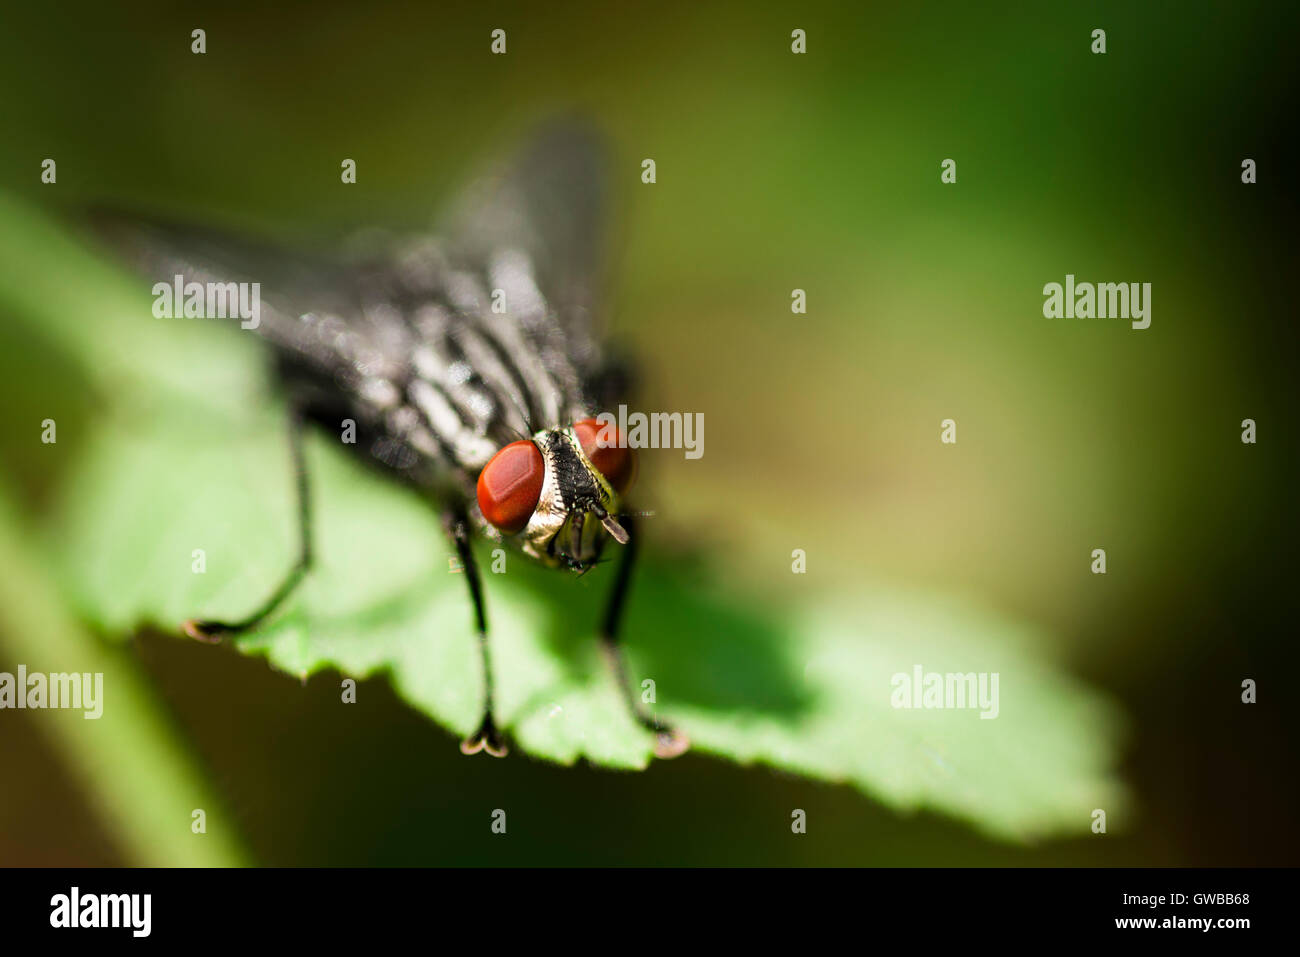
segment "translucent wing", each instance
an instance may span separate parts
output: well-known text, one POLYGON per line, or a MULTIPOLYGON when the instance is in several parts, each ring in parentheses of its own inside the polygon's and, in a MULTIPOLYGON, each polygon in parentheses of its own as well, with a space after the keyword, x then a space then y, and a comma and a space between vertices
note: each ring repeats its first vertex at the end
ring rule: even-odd
POLYGON ((529 259, 541 290, 554 307, 564 328, 576 337, 593 339, 594 327, 592 319, 604 245, 607 161, 604 147, 592 129, 572 122, 545 128, 512 162, 476 182, 450 209, 443 231, 456 251, 469 260, 489 264, 504 250, 514 250, 529 259))
POLYGON ((508 164, 479 180, 452 208, 442 230, 453 266, 477 277, 482 286, 499 294, 493 306, 480 314, 483 328, 503 344, 517 363, 533 400, 532 425, 536 428, 567 424, 592 410, 599 378, 605 373, 605 359, 596 333, 597 281, 602 272, 603 216, 606 203, 605 151, 591 130, 568 122, 548 127, 508 164), (547 391, 559 397, 548 402, 547 391))
POLYGON ((154 282, 259 283, 261 308, 256 332, 275 346, 288 381, 311 406, 354 417, 372 439, 370 452, 423 486, 452 478, 465 489, 495 450, 508 441, 582 418, 593 410, 590 386, 604 364, 593 334, 592 314, 601 241, 598 226, 604 191, 601 152, 592 134, 567 125, 547 130, 507 165, 471 185, 432 235, 401 236, 370 230, 354 235, 333 255, 309 254, 191 228, 144 223, 135 218, 99 217, 102 232, 154 282))

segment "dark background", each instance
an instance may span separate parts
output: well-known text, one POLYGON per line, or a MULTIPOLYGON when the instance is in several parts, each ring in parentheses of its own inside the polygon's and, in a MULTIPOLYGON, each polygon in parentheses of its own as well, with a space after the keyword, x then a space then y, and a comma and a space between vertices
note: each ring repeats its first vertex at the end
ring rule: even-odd
MULTIPOLYGON (((935 815, 900 816, 849 789, 691 755, 637 774, 461 758, 451 738, 371 680, 345 715, 331 674, 300 683, 256 661, 146 633, 114 653, 137 656, 183 739, 239 824, 251 860, 271 864, 1295 864, 1294 541, 1295 200, 1292 192, 1296 10, 1283 4, 1022 5, 651 5, 547 7, 322 4, 7 10, 0 34, 0 190, 35 208, 106 200, 293 237, 360 220, 417 226, 478 163, 538 117, 578 111, 607 132, 625 181, 614 191, 610 326, 645 363, 647 407, 704 410, 710 451, 700 465, 665 459, 644 477, 706 543, 726 543, 734 580, 777 590, 791 586, 760 560, 795 522, 835 588, 878 576, 973 592, 1055 635, 1053 657, 1120 700, 1132 725, 1122 770, 1141 807, 1138 825, 1122 833, 1026 848, 999 844, 935 815), (1039 289, 1070 271, 1081 279, 1153 281, 1153 327, 1141 333, 1105 323, 1044 325, 1039 289), (955 407, 974 451, 949 470, 934 469, 936 423, 955 407), (1080 542, 1105 542, 1112 565, 1105 580, 1085 574, 1080 542), (809 289, 810 322, 791 331, 789 289, 809 289), (37 182, 42 157, 59 157, 58 198, 37 182), (648 193, 635 179, 643 155, 657 158, 660 182, 648 193), (337 189, 338 159, 358 159, 358 187, 337 189), (494 807, 512 807, 508 841, 486 828, 494 807), (789 807, 809 810, 809 834, 790 835, 789 807), (508 29, 508 56, 488 56, 488 33, 508 29), (958 159, 958 185, 939 187, 939 162, 958 159), (1239 704, 1241 678, 1259 680, 1259 704, 1239 704), (808 30, 809 55, 789 55, 792 28, 808 30), (1259 422, 1259 445, 1237 441, 1245 416, 1259 422), (208 30, 206 57, 188 52, 193 27, 208 30), (1107 29, 1109 53, 1089 54, 1091 29, 1107 29), (1239 182, 1245 156, 1259 163, 1258 185, 1239 182)), ((0 717, 0 863, 132 864, 30 713, 0 717)), ((7 311, 0 321, 8 420, 25 414, 26 382, 59 375, 58 359, 7 311)), ((17 431, 0 430, 0 452, 18 498, 37 517, 56 477, 17 431)), ((62 394, 75 416, 76 383, 62 394)))

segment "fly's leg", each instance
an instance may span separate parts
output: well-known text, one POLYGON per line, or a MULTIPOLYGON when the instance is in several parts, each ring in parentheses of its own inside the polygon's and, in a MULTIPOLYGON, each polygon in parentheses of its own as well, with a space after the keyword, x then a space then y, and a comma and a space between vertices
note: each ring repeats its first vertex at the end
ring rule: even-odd
POLYGON ((468 755, 483 751, 495 757, 505 757, 509 749, 504 737, 496 727, 493 716, 493 680, 481 583, 470 544, 470 529, 468 519, 463 508, 457 508, 446 513, 445 524, 456 549, 468 583, 475 614, 475 621, 479 645, 484 688, 483 716, 478 729, 460 744, 461 753, 468 755))
POLYGON ((689 749, 690 741, 685 735, 660 721, 644 709, 628 679, 626 665, 619 640, 619 630, 637 553, 639 539, 630 517, 620 517, 628 535, 614 585, 608 601, 601 634, 601 644, 630 714, 645 728, 655 734, 655 756, 664 759, 677 757, 689 749))
POLYGON ((182 624, 183 631, 192 638, 213 643, 220 642, 224 637, 237 635, 254 629, 273 613, 297 587, 305 576, 312 563, 311 532, 311 519, 309 487, 303 452, 303 438, 304 424, 301 409, 292 408, 289 417, 289 438, 293 470, 296 478, 299 533, 299 557, 279 587, 256 611, 244 618, 233 622, 195 619, 189 619, 182 624))

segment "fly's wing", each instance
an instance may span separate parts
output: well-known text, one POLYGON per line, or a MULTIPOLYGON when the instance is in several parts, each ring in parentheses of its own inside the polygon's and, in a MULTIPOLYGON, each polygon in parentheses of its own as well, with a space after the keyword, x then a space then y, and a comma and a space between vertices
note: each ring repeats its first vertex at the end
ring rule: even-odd
POLYGON ((572 122, 554 125, 539 134, 510 164, 481 179, 453 206, 442 230, 454 265, 471 273, 496 296, 493 308, 476 311, 476 329, 498 342, 514 361, 529 406, 530 430, 568 425, 594 411, 607 365, 597 336, 598 280, 601 275, 607 183, 605 149, 592 131, 572 122))
POLYGON ((356 418, 372 455, 420 486, 452 483, 470 495, 479 470, 500 446, 544 428, 568 424, 593 410, 589 384, 603 362, 591 328, 603 190, 601 153, 592 136, 569 127, 548 130, 507 166, 476 182, 456 204, 435 235, 395 236, 374 231, 357 234, 335 255, 312 255, 192 229, 113 219, 102 231, 152 282, 259 283, 260 313, 256 333, 273 344, 290 383, 311 405, 356 418))
POLYGON ((409 321, 408 290, 400 284, 400 273, 383 254, 388 243, 371 233, 352 238, 347 249, 334 254, 310 254, 203 228, 144 221, 133 216, 99 212, 93 217, 98 232, 152 284, 181 282, 182 300, 174 305, 176 316, 194 288, 207 316, 207 290, 245 283, 258 290, 254 333, 274 346, 278 366, 297 404, 319 419, 355 418, 362 437, 358 445, 416 485, 435 487, 458 479, 455 474, 486 453, 486 438, 447 422, 431 423, 410 405, 410 386, 416 379, 413 357, 419 347, 418 334, 409 321))

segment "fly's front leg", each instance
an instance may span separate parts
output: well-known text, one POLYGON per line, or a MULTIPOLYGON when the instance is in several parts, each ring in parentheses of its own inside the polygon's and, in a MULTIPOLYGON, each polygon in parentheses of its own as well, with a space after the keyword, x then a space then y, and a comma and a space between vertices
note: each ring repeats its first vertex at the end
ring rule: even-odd
POLYGON ((614 586, 609 599, 601 633, 601 644, 629 711, 638 723, 655 734, 655 756, 664 759, 677 757, 689 749, 690 743, 686 736, 646 712, 627 676, 626 665, 619 639, 619 633, 624 605, 629 592, 631 576, 638 550, 639 536, 630 516, 620 516, 629 540, 622 546, 623 552, 614 586))
POLYGON ((213 643, 220 642, 224 637, 237 635, 254 629, 280 607, 299 585, 312 565, 311 518, 309 487, 303 452, 303 438, 304 424, 301 409, 293 407, 289 417, 289 439, 293 470, 296 480, 299 534, 299 554, 297 560, 281 584, 259 608, 244 618, 231 622, 196 619, 189 619, 182 624, 183 631, 192 638, 213 643))
POLYGON ((460 744, 461 752, 468 755, 483 751, 495 757, 505 757, 509 749, 503 736, 495 725, 493 714, 494 699, 491 663, 481 582, 470 544, 470 526, 464 508, 455 508, 447 513, 443 519, 455 547, 468 583, 475 614, 475 621, 480 651, 484 690, 483 716, 478 729, 460 744))

